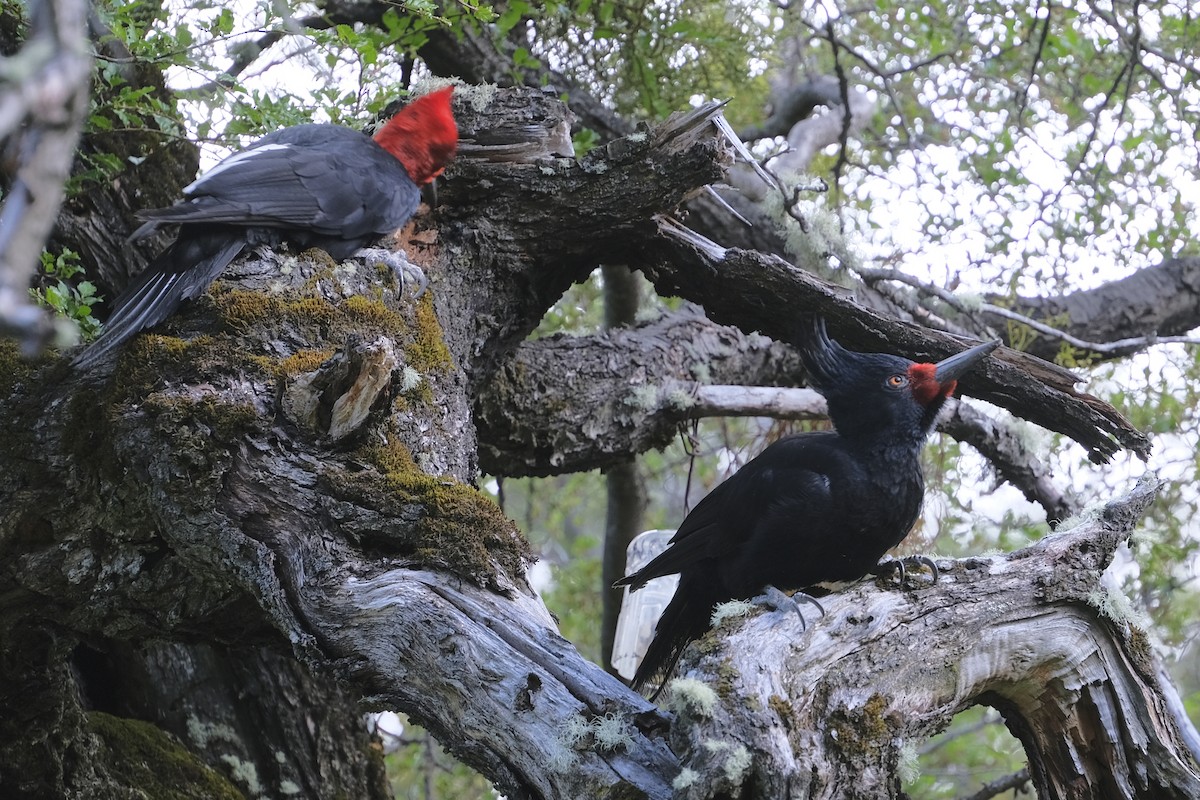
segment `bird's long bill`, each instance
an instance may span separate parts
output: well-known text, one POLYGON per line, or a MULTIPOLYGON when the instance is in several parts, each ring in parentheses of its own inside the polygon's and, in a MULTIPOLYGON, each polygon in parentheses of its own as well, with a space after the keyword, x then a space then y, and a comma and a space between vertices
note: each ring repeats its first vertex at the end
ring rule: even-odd
POLYGON ((970 348, 936 363, 935 368, 935 379, 937 383, 943 386, 951 381, 957 380, 1001 344, 999 339, 970 348))

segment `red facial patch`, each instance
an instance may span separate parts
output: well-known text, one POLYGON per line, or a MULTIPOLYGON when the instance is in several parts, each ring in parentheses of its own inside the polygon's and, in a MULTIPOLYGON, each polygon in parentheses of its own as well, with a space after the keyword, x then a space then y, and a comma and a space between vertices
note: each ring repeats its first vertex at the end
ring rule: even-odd
POLYGON ((415 184, 422 186, 430 182, 442 172, 455 153, 458 133, 451 106, 453 87, 446 87, 416 99, 390 119, 374 136, 375 141, 400 161, 415 184))
POLYGON ((943 399, 951 395, 956 387, 956 381, 952 380, 944 384, 939 384, 935 377, 936 365, 931 363, 916 363, 909 368, 910 386, 915 399, 923 406, 927 406, 936 399, 943 399))

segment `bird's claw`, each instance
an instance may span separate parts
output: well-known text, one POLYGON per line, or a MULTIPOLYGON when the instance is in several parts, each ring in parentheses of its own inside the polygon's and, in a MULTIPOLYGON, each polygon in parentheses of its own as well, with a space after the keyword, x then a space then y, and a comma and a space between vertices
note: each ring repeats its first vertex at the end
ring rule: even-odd
POLYGON ((790 596, 772 585, 766 585, 763 594, 752 598, 751 602, 761 605, 765 605, 777 610, 782 611, 790 607, 799 616, 802 630, 806 630, 807 624, 801 609, 801 603, 807 603, 816 607, 821 616, 825 616, 825 609, 816 598, 801 591, 796 591, 790 596))
POLYGON ((936 585, 940 578, 940 571, 935 562, 930 557, 922 555, 912 555, 897 559, 889 559, 878 564, 874 574, 879 577, 885 577, 893 572, 898 572, 900 587, 908 587, 908 572, 906 567, 927 567, 931 574, 931 581, 929 585, 936 585))
POLYGON ((354 256, 371 261, 375 261, 388 266, 396 277, 400 287, 400 294, 403 294, 406 287, 410 281, 417 283, 417 288, 414 294, 414 299, 419 299, 424 293, 428 286, 428 278, 421 269, 396 252, 383 248, 370 247, 359 250, 354 256))

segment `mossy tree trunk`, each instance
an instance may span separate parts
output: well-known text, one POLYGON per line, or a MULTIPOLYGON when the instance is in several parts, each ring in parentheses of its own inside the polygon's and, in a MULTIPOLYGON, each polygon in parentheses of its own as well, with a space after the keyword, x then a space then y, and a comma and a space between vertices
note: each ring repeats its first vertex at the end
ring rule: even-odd
MULTIPOLYGON (((690 796, 804 797, 803 786, 833 786, 859 767, 862 796, 896 796, 895 755, 901 743, 944 726, 959 705, 1003 694, 995 681, 979 680, 955 695, 885 693, 869 669, 842 676, 867 710, 853 748, 832 740, 829 716, 805 716, 805 687, 782 687, 752 714, 761 667, 791 652, 790 629, 763 615, 736 630, 756 662, 731 675, 714 636, 683 663, 716 691, 679 694, 677 719, 655 708, 575 653, 523 576, 530 557, 522 535, 475 486, 480 455, 536 475, 560 469, 570 440, 570 463, 586 463, 652 446, 664 415, 684 413, 689 405, 644 368, 679 370, 688 353, 712 353, 714 363, 776 384, 795 381, 795 356, 786 345, 717 326, 688 312, 654 326, 582 339, 574 356, 579 373, 623 372, 639 340, 661 343, 636 371, 666 403, 640 407, 551 391, 561 374, 520 369, 556 353, 523 340, 562 292, 601 263, 630 263, 727 322, 790 339, 797 310, 821 310, 848 343, 943 356, 955 343, 882 318, 777 258, 720 249, 684 233, 667 217, 689 194, 721 177, 730 155, 705 110, 612 143, 579 163, 546 151, 503 162, 485 147, 468 148, 448 176, 437 208, 406 233, 406 253, 431 276, 430 291, 418 300, 403 292, 388 269, 358 261, 336 264, 319 252, 258 254, 233 264, 210 294, 125 349, 111 374, 79 377, 56 357, 25 365, 6 345, 0 377, 0 667, 5 676, 0 731, 0 788, 17 796, 118 796, 137 781, 99 742, 155 743, 198 797, 231 792, 269 796, 372 796, 382 790, 367 740, 348 731, 352 704, 405 711, 512 798, 670 796, 676 788, 690 796), (535 405, 522 391, 556 397, 568 418, 588 417, 587 435, 530 433, 522 462, 520 409, 535 405), (812 780, 779 786, 762 776, 818 739, 824 746, 812 780), (726 719, 725 746, 709 747, 708 720, 726 719), (119 728, 97 709, 156 723, 119 728)), ((1148 765, 1143 740, 1099 720, 1107 738, 1077 740, 1046 717, 1024 717, 1038 786, 1050 796, 1073 796, 1056 787, 1084 785, 1054 747, 1122 753, 1133 796, 1188 796, 1198 781, 1163 687, 1130 637, 1108 628, 1080 601, 1136 514, 1093 529, 1112 532, 1099 555, 1057 571, 1026 568, 1054 557, 1053 546, 1010 558, 1022 568, 990 570, 1002 588, 1037 599, 1027 613, 1081 617, 1132 668, 1121 675, 1121 712, 1160 736, 1148 765)), ((1051 399, 1062 413, 1048 421, 1100 453, 1144 441, 1107 407, 1060 382, 1033 388, 1026 357, 1003 352, 967 390, 1034 415, 1051 399)), ((540 92, 514 90, 458 107, 464 137, 485 142, 484 127, 561 130, 564 108, 540 92)), ((907 664, 961 657, 953 631, 923 630, 920 649, 863 640, 907 664)), ((818 621, 804 651, 816 664, 828 643, 857 641, 862 622, 849 612, 818 621)), ((921 592, 922 603, 949 602, 975 579, 970 565, 945 565, 957 579, 921 592)), ((1065 664, 1060 707, 1071 708, 1071 676, 1103 680, 1104 662, 1085 673, 1065 664)), ((1023 645, 1002 640, 991 655, 1003 666, 1023 645)), ((896 593, 866 585, 859 593, 872 603, 896 593)), ((1018 680, 1019 672, 997 670, 997 681, 1018 680)))

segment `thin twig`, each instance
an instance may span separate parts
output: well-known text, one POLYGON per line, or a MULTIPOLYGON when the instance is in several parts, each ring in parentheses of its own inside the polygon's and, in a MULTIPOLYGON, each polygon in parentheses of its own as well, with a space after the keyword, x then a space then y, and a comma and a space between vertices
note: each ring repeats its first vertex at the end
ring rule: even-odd
POLYGON ((980 790, 970 795, 962 800, 987 800, 1011 789, 1017 789, 1030 781, 1030 771, 1027 767, 1015 773, 984 785, 980 790))

